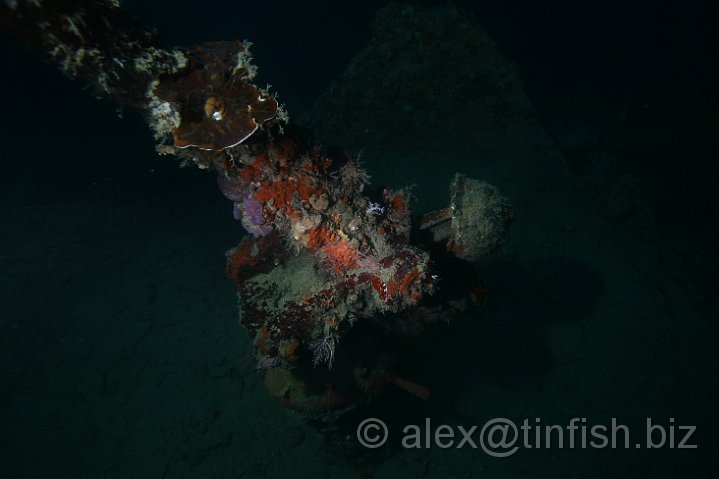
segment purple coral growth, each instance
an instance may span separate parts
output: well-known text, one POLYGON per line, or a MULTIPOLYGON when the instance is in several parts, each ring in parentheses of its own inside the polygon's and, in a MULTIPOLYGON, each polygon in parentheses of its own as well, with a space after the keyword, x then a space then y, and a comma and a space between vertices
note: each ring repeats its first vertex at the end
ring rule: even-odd
POLYGON ((251 234, 256 237, 267 235, 273 230, 272 226, 267 224, 264 218, 263 204, 252 196, 247 190, 247 184, 240 178, 230 177, 225 174, 219 173, 217 176, 218 187, 224 196, 233 202, 233 217, 237 220, 241 220, 244 228, 251 234))
MULTIPOLYGON (((262 203, 250 195, 245 195, 240 208, 242 212, 242 223, 245 229, 251 234, 256 237, 267 235, 272 231, 272 226, 267 224, 264 218, 264 209, 262 203)), ((235 216, 237 219, 237 212, 235 209, 235 216)))
POLYGON ((272 226, 265 223, 264 209, 264 205, 247 192, 247 184, 240 178, 234 178, 222 173, 218 173, 217 178, 217 185, 222 193, 227 199, 232 201, 232 215, 236 220, 240 220, 248 233, 255 237, 264 236, 272 231, 272 226))

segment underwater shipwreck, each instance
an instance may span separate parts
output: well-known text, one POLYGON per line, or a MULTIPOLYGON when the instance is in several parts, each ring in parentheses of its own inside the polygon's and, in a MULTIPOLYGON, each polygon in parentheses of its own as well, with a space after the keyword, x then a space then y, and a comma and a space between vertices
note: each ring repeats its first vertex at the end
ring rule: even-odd
POLYGON ((449 186, 447 207, 415 218, 411 211, 412 195, 409 188, 372 185, 367 171, 348 153, 330 155, 319 147, 308 132, 290 123, 286 112, 273 93, 254 84, 256 73, 248 42, 213 42, 190 47, 162 48, 156 33, 136 23, 121 7, 117 0, 62 2, 7 1, 1 4, 3 28, 59 66, 65 75, 89 83, 94 93, 140 113, 153 131, 158 154, 176 156, 183 166, 191 165, 211 172, 224 196, 233 204, 234 217, 248 233, 227 254, 226 273, 236 286, 240 321, 248 332, 254 348, 257 368, 269 395, 284 406, 308 418, 331 421, 392 387, 426 400, 430 389, 396 373, 401 360, 393 345, 415 339, 430 323, 450 320, 481 302, 487 289, 469 264, 492 253, 506 243, 513 214, 509 202, 494 185, 457 173, 449 186), (454 276, 451 289, 444 286, 454 276))

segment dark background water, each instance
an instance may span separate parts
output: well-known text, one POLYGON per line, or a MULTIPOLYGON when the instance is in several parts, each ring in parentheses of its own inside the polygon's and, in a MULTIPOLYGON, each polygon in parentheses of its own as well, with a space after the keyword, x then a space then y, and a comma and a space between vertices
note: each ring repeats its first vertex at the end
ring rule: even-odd
MULTIPOLYGON (((673 88, 695 87, 717 81, 717 41, 715 5, 708 1, 667 2, 617 1, 586 0, 581 2, 565 1, 518 0, 510 2, 495 1, 453 2, 457 6, 477 15, 478 21, 498 44, 501 52, 518 64, 534 102, 540 106, 577 91, 616 92, 661 91, 673 88)), ((272 83, 288 102, 291 111, 306 106, 344 67, 352 56, 369 38, 369 24, 377 9, 391 2, 373 0, 362 2, 285 2, 272 0, 247 7, 244 2, 209 1, 205 2, 173 1, 142 2, 133 0, 124 4, 147 24, 156 26, 169 45, 190 45, 204 41, 239 37, 252 40, 263 81, 272 83)), ((423 0, 414 5, 442 5, 446 2, 423 0)))
MULTIPOLYGON (((7 37, 1 38, 3 107, 0 122, 0 193, 3 303, 0 344, 3 366, 0 476, 135 477, 267 477, 279 463, 290 477, 390 477, 397 469, 423 477, 445 477, 448 470, 460 477, 549 477, 601 477, 645 470, 677 477, 686 463, 708 464, 717 419, 701 410, 693 417, 681 397, 692 396, 709 411, 716 400, 719 254, 717 181, 719 177, 719 36, 713 2, 519 1, 455 2, 461 11, 474 15, 505 57, 514 62, 542 125, 559 149, 578 183, 589 190, 608 179, 629 178, 652 221, 652 235, 645 248, 618 247, 632 280, 650 283, 646 296, 630 287, 618 292, 611 285, 631 283, 619 274, 601 279, 570 257, 505 258, 483 268, 498 296, 489 313, 521 319, 460 326, 419 344, 438 353, 411 352, 419 377, 445 387, 428 411, 461 423, 477 422, 477 409, 550 418, 587 414, 612 416, 618 403, 641 418, 652 412, 700 420, 700 454, 662 457, 601 454, 558 455, 555 451, 534 451, 503 464, 450 455, 388 460, 389 470, 357 469, 324 457, 304 426, 270 403, 256 378, 250 347, 235 320, 234 292, 223 276, 223 254, 242 234, 209 174, 190 168, 178 169, 174 158, 157 158, 145 124, 130 111, 119 119, 115 106, 98 100, 7 37), (641 315, 663 302, 681 319, 668 333, 681 347, 653 329, 622 331, 576 361, 569 376, 560 357, 575 354, 570 315, 589 315, 597 296, 614 294, 607 302, 641 315), (656 249, 672 259, 675 290, 667 289, 650 268, 633 266, 656 249), (612 356, 647 359, 641 379, 602 362, 612 356), (606 383, 608 398, 586 393, 585 384, 606 383), (464 336, 479 337, 473 349, 456 348, 464 336), (572 377, 559 387, 552 381, 563 375, 572 377), (686 355, 694 343, 700 360, 686 355), (552 345, 538 340, 551 332, 552 345), (543 329, 550 315, 560 320, 543 329), (688 310, 702 312, 690 322, 688 310)), ((260 85, 271 83, 295 119, 300 119, 371 37, 371 19, 387 2, 258 2, 135 0, 123 2, 142 23, 158 28, 167 46, 240 38, 252 41, 260 85)), ((610 214, 610 223, 620 231, 627 226, 610 214)), ((381 175, 381 164, 369 162, 370 173, 381 175)), ((533 235, 560 236, 556 231, 533 231, 533 235)), ((414 5, 441 6, 445 3, 424 1, 414 5)))

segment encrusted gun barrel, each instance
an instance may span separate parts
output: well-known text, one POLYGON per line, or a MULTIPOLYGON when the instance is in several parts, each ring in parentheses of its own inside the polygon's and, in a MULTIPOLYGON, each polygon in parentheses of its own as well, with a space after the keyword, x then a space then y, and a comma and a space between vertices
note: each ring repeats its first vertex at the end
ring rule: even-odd
POLYGON ((429 229, 432 233, 435 241, 446 241, 448 250, 465 260, 476 261, 491 254, 507 242, 509 238, 509 227, 515 216, 508 201, 495 186, 485 182, 469 178, 457 172, 450 186, 451 206, 426 214, 421 218, 420 229, 429 229))

